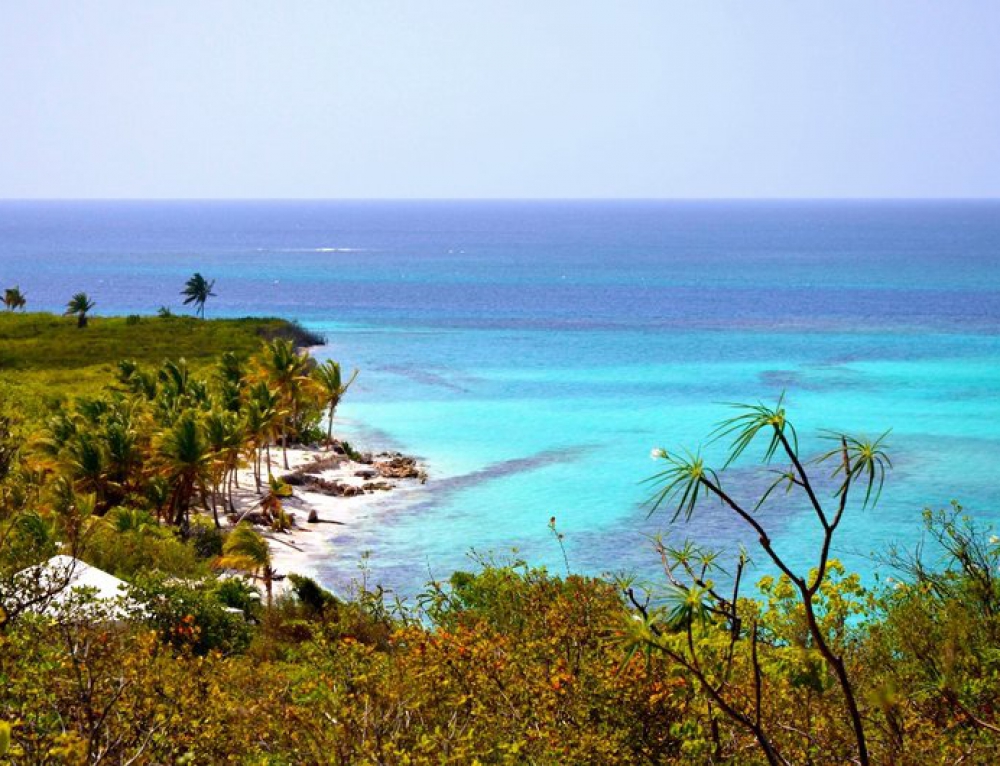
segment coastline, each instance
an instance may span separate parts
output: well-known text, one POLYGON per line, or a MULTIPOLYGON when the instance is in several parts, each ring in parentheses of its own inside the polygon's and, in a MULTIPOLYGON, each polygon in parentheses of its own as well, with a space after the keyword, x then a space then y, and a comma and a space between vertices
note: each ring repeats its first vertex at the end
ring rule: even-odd
MULTIPOLYGON (((289 530, 279 531, 255 525, 271 546, 272 567, 280 578, 275 584, 276 593, 287 591, 289 581, 286 575, 297 574, 320 581, 320 565, 338 554, 333 542, 345 526, 354 525, 375 513, 389 493, 404 492, 421 486, 426 480, 425 468, 418 460, 395 452, 382 452, 348 458, 335 444, 333 448, 318 446, 296 446, 287 449, 288 466, 286 470, 280 447, 271 448, 270 473, 288 483, 292 494, 282 499, 282 505, 291 522, 289 530)), ((251 516, 260 506, 263 495, 256 493, 252 469, 246 466, 237 472, 239 487, 234 493, 236 517, 251 516)), ((231 526, 233 519, 225 516, 225 526, 231 526)), ((358 552, 351 550, 350 555, 355 558, 358 552)))

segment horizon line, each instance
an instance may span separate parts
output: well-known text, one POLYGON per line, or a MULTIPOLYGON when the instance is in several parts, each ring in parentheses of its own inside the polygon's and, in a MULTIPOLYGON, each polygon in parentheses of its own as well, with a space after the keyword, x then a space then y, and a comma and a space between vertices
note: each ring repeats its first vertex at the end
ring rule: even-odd
POLYGON ((155 202, 174 203, 197 202, 266 202, 270 203, 287 202, 417 202, 481 203, 486 202, 564 202, 622 202, 673 202, 677 203, 694 202, 864 202, 1000 202, 999 196, 986 196, 793 196, 753 197, 749 196, 635 197, 599 197, 595 196, 563 197, 554 196, 520 197, 487 196, 481 197, 267 197, 169 197, 165 196, 135 197, 0 197, 0 203, 44 203, 155 202))

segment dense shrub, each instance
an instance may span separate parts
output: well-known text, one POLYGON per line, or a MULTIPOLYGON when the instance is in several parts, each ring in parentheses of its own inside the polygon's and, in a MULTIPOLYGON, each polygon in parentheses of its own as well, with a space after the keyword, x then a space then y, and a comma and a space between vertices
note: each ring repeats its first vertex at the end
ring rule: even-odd
POLYGON ((232 590, 218 591, 212 582, 180 581, 160 575, 146 575, 136 579, 129 594, 137 606, 137 613, 143 617, 146 623, 157 630, 162 638, 173 646, 200 655, 213 651, 232 653, 246 649, 252 637, 245 614, 229 611, 221 596, 232 596, 232 590))

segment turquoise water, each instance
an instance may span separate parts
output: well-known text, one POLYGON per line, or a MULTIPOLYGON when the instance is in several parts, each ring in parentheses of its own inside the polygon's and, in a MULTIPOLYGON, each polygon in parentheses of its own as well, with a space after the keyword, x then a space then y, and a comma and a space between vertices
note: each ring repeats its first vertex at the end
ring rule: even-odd
MULTIPOLYGON (((88 290, 105 312, 152 311, 162 304, 178 305, 180 284, 195 268, 219 281, 209 315, 272 314, 295 317, 329 336, 327 353, 363 371, 342 411, 339 431, 358 443, 402 448, 425 459, 432 479, 419 490, 387 496, 378 509, 334 538, 323 579, 337 587, 353 576, 361 551, 371 550, 375 578, 405 593, 465 565, 470 550, 504 552, 516 547, 528 560, 561 569, 563 559, 546 525, 556 515, 575 571, 629 571, 653 577, 657 566, 647 536, 662 530, 730 548, 751 538, 720 507, 708 503, 689 524, 669 529, 665 513, 646 518, 651 447, 697 446, 726 411, 725 402, 786 397, 809 456, 826 448, 814 431, 829 427, 875 435, 889 428, 894 470, 876 510, 851 509, 836 552, 870 574, 868 555, 894 541, 912 544, 919 535, 921 509, 958 499, 983 519, 997 519, 1000 397, 1000 203, 434 203, 11 203, 0 205, 0 282, 19 283, 34 307, 58 309, 75 290, 88 290)), ((802 565, 810 561, 809 509, 779 499, 762 511, 778 545, 802 565)), ((742 462, 727 481, 734 495, 750 499, 767 479, 742 462)), ((718 444, 704 446, 709 459, 719 456, 718 444)))

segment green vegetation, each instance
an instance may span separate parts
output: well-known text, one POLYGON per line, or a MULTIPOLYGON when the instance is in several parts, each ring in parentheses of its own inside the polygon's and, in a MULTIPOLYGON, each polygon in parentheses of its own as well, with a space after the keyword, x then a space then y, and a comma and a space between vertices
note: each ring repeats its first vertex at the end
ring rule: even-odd
POLYGON ((15 400, 37 412, 44 402, 93 393, 114 380, 120 361, 127 359, 148 365, 158 365, 165 359, 185 359, 193 372, 199 373, 211 366, 223 349, 246 357, 258 351, 262 340, 285 338, 300 346, 321 345, 323 340, 293 323, 278 319, 227 319, 202 322, 190 317, 143 317, 131 326, 126 318, 90 317, 86 333, 79 332, 71 321, 46 313, 13 314, 3 311, 0 315, 0 399, 15 400))
MULTIPOLYGON (((719 551, 656 539, 649 554, 663 563, 662 583, 580 577, 562 548, 567 573, 560 577, 516 559, 482 558, 474 569, 428 585, 412 603, 400 603, 372 582, 366 568, 351 592, 335 596, 307 578, 290 575, 283 591, 261 528, 285 529, 288 486, 265 470, 272 447, 324 439, 332 429, 326 415, 346 389, 339 368, 317 368, 276 320, 208 321, 189 318, 93 319, 84 333, 64 318, 6 312, 0 318, 6 392, 0 411, 0 763, 473 764, 989 764, 1000 746, 1000 540, 955 507, 923 517, 930 544, 915 551, 890 550, 884 560, 893 578, 867 586, 832 557, 838 529, 848 513, 873 512, 891 465, 885 442, 832 433, 830 451, 804 455, 784 405, 740 407, 714 434, 731 448, 716 470, 701 456, 659 449, 654 506, 668 509, 677 524, 701 512, 704 502, 719 503, 755 533, 761 557, 775 573, 748 587, 750 552, 742 551, 729 568, 719 551), (104 602, 58 608, 53 599, 66 585, 65 572, 44 579, 23 574, 57 553, 74 555, 129 582, 125 616, 104 602), (775 545, 759 509, 780 492, 812 514, 818 533, 813 569, 798 572, 775 545), (231 526, 234 472, 240 466, 253 468, 260 512, 231 526), (67 375, 59 408, 34 391, 56 372, 67 375), (761 483, 748 472, 755 453, 771 478, 761 483)), ((552 518, 549 526, 559 547, 565 541, 552 518)))
MULTIPOLYGON (((843 694, 845 718, 850 721, 855 750, 841 756, 866 766, 871 762, 866 731, 854 682, 844 662, 844 646, 822 626, 825 615, 823 595, 831 571, 830 550, 856 484, 864 490, 862 509, 876 504, 891 462, 883 446, 885 435, 873 441, 835 432, 826 435, 837 447, 814 459, 821 469, 832 462, 828 478, 834 482, 833 507, 826 507, 800 453, 798 437, 780 400, 774 408, 763 405, 733 405, 738 414, 720 424, 713 435, 718 439, 731 439, 728 456, 720 472, 707 468, 700 457, 657 450, 656 456, 668 466, 652 479, 663 486, 652 502, 654 511, 666 502, 674 505, 673 519, 692 517, 702 496, 713 496, 753 530, 768 561, 781 574, 783 583, 793 589, 786 597, 800 614, 805 641, 843 694), (772 543, 771 537, 756 512, 773 492, 780 489, 787 495, 796 492, 814 515, 822 538, 814 570, 796 573, 772 543), (724 489, 721 474, 761 439, 766 440, 762 462, 787 461, 787 468, 772 471, 776 477, 752 506, 737 501, 724 489)), ((708 583, 719 569, 716 554, 690 546, 671 548, 658 541, 657 545, 671 591, 670 610, 652 610, 629 589, 629 600, 642 616, 642 627, 634 631, 631 649, 660 652, 689 673, 725 716, 753 736, 770 765, 786 763, 773 733, 764 727, 763 704, 764 654, 756 602, 740 603, 740 584, 748 556, 743 552, 736 563, 733 592, 723 595, 708 583), (749 705, 743 688, 731 688, 729 683, 739 647, 748 649, 756 689, 749 705), (711 622, 728 632, 729 649, 721 663, 718 647, 700 643, 704 627, 711 622)))

